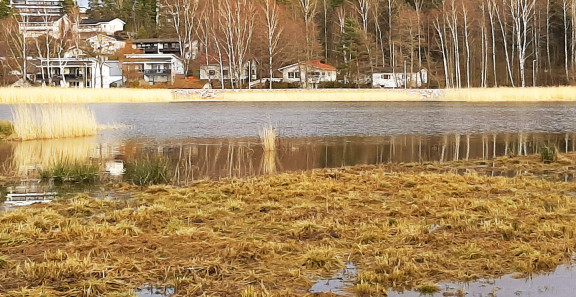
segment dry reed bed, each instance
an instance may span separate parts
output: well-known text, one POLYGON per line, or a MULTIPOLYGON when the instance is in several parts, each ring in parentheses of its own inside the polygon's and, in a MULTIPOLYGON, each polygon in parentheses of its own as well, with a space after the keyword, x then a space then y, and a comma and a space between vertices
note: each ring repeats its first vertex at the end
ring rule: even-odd
POLYGON ((177 90, 173 91, 176 100, 208 101, 270 101, 274 102, 291 101, 398 101, 431 101, 454 102, 462 101, 469 102, 517 102, 576 101, 576 87, 540 87, 530 88, 492 88, 448 89, 410 89, 406 90, 400 89, 393 90, 387 89, 325 89, 307 90, 297 89, 271 90, 208 90, 196 91, 177 90))
POLYGON ((73 137, 92 136, 96 135, 98 130, 98 125, 94 113, 84 105, 70 104, 52 104, 48 105, 17 105, 12 109, 13 117, 13 133, 12 138, 19 140, 50 139, 73 137))
POLYGON ((174 100, 170 90, 148 89, 121 89, 117 88, 105 89, 60 88, 40 87, 35 88, 0 88, 0 104, 42 103, 86 103, 109 102, 166 102, 174 100))
POLYGON ((483 88, 432 90, 416 90, 346 89, 329 89, 309 90, 295 89, 273 90, 192 90, 144 89, 98 89, 56 88, 40 87, 38 88, 0 88, 0 104, 35 103, 86 103, 109 102, 166 102, 187 100, 200 101, 212 100, 217 101, 368 101, 443 101, 496 102, 500 101, 515 102, 550 101, 576 101, 576 87, 548 87, 526 88, 483 88))
POLYGON ((576 87, 538 87, 534 88, 531 87, 527 88, 483 88, 461 89, 447 89, 439 99, 439 101, 446 101, 493 102, 529 102, 552 101, 576 101, 576 87))
MULTIPOLYGON (((552 182, 528 176, 510 178, 482 176, 474 173, 463 175, 431 172, 476 164, 455 163, 396 166, 399 171, 390 171, 390 167, 368 166, 216 181, 200 181, 189 187, 154 186, 141 190, 123 185, 116 185, 117 190, 135 193, 133 200, 100 200, 81 195, 71 200, 60 200, 48 205, 37 205, 0 214, 0 271, 0 295, 9 296, 75 296, 132 296, 130 290, 146 282, 174 285, 180 297, 204 293, 209 296, 304 296, 315 279, 331 275, 347 261, 356 262, 360 269, 360 282, 355 288, 358 296, 379 296, 388 288, 430 287, 430 283, 446 280, 468 280, 517 272, 523 274, 552 270, 560 264, 569 262, 576 246, 576 185, 572 183, 552 182)), ((500 158, 500 165, 542 168, 538 160, 531 158, 500 158)), ((561 169, 575 164, 576 155, 563 156, 563 162, 545 165, 561 169)))

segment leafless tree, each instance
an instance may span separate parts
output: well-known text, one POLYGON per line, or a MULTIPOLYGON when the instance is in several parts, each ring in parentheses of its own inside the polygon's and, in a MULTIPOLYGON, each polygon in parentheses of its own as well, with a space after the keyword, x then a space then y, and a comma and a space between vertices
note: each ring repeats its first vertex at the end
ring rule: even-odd
POLYGON ((272 89, 273 87, 272 81, 274 70, 274 58, 277 54, 279 42, 283 31, 283 28, 279 26, 279 9, 275 1, 276 0, 264 0, 264 4, 263 8, 266 19, 266 35, 268 43, 269 69, 269 88, 272 89))
POLYGON ((165 0, 163 4, 166 8, 168 13, 168 17, 176 33, 180 48, 180 54, 184 65, 184 69, 188 71, 191 60, 195 58, 194 55, 195 51, 194 42, 197 37, 196 31, 198 26, 197 21, 198 6, 199 0, 165 0))

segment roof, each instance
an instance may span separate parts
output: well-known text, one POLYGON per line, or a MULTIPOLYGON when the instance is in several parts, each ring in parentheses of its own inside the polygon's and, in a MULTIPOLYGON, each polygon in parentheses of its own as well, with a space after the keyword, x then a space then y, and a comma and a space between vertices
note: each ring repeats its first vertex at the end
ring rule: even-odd
MULTIPOLYGON (((325 70, 337 70, 337 68, 333 66, 323 63, 320 61, 314 60, 316 61, 308 61, 310 62, 306 63, 314 68, 325 70)), ((300 63, 296 63, 279 68, 280 71, 287 68, 303 64, 306 64, 303 62, 298 62, 300 63)))
POLYGON ((110 40, 112 39, 118 41, 122 41, 126 40, 119 36, 111 36, 103 34, 98 34, 90 37, 86 38, 87 40, 96 39, 106 39, 110 40))
POLYGON ((126 62, 150 62, 159 60, 163 60, 170 59, 170 60, 175 59, 179 61, 183 61, 180 58, 173 54, 125 54, 126 62))
POLYGON ((80 20, 80 25, 96 25, 102 23, 110 22, 117 19, 120 21, 125 24, 125 22, 118 18, 103 18, 99 19, 84 19, 80 20))
POLYGON ((310 64, 315 67, 318 68, 328 70, 336 70, 337 68, 333 66, 323 63, 320 61, 310 61, 310 64))
MULTIPOLYGON (((399 73, 404 73, 404 68, 402 67, 381 67, 374 69, 374 74, 378 74, 399 73)), ((406 68, 407 73, 412 73, 409 67, 406 68)), ((418 71, 416 67, 414 70, 414 73, 420 72, 418 71)), ((423 68, 419 71, 428 71, 424 68, 423 68)))
POLYGON ((142 43, 155 43, 174 42, 178 42, 180 41, 176 38, 151 38, 147 39, 136 39, 132 41, 133 44, 142 43))

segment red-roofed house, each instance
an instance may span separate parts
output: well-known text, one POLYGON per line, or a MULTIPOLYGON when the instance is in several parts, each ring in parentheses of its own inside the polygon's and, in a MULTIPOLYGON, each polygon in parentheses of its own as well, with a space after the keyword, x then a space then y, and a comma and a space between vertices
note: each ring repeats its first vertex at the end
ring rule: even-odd
POLYGON ((311 61, 307 63, 302 62, 282 67, 278 69, 282 74, 282 81, 289 83, 300 83, 303 85, 307 85, 316 86, 320 83, 327 82, 333 82, 337 80, 337 71, 336 67, 317 61, 311 61))

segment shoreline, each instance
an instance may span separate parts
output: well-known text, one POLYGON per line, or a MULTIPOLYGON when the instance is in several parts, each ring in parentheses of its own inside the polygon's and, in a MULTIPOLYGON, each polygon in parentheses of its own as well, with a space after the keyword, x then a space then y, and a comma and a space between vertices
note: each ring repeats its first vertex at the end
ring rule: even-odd
POLYGON ((562 86, 563 87, 509 88, 436 89, 276 89, 272 90, 264 89, 245 89, 237 90, 225 89, 134 89, 122 88, 114 89, 85 89, 36 87, 32 88, 0 88, 0 104, 59 103, 145 103, 168 102, 488 102, 576 102, 576 87, 562 86))
POLYGON ((198 101, 213 102, 576 102, 576 87, 566 87, 509 88, 483 88, 461 89, 272 89, 243 89, 237 90, 223 89, 174 89, 170 90, 176 102, 194 102, 198 101))

